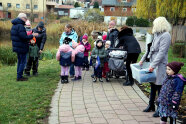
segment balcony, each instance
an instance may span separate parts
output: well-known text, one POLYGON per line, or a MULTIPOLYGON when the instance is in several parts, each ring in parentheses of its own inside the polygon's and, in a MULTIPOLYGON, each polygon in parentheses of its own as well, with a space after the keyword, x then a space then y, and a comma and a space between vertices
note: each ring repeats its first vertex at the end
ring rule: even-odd
POLYGON ((56 0, 47 0, 46 3, 46 5, 54 6, 57 5, 56 0))
POLYGON ((3 8, 4 7, 0 6, 0 10, 3 10, 3 8))

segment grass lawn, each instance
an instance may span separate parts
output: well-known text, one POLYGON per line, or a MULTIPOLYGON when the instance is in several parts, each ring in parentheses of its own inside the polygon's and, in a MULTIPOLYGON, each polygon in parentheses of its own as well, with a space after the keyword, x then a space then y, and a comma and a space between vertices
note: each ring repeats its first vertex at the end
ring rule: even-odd
POLYGON ((16 79, 16 71, 17 67, 15 66, 3 66, 0 70, 0 123, 4 124, 8 123, 15 124, 21 124, 42 123, 46 123, 47 119, 49 115, 49 111, 51 100, 52 95, 54 94, 54 90, 56 89, 58 81, 59 81, 59 75, 60 67, 58 63, 55 59, 52 60, 40 61, 39 70, 39 74, 37 77, 33 77, 33 76, 29 78, 29 81, 23 82, 17 82, 16 79))

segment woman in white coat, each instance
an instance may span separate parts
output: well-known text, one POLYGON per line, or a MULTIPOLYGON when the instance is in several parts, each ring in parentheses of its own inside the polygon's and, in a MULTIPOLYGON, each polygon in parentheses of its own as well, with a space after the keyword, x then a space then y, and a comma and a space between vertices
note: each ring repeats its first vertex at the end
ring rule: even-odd
MULTIPOLYGON (((152 33, 154 34, 154 38, 152 42, 152 47, 151 45, 149 53, 147 52, 146 52, 139 63, 141 66, 146 59, 150 59, 150 65, 149 70, 150 72, 154 71, 155 68, 156 70, 156 75, 157 73, 156 82, 150 82, 151 86, 151 90, 150 95, 149 104, 146 109, 142 110, 145 112, 155 111, 155 106, 154 104, 155 100, 157 90, 159 95, 159 93, 163 82, 163 80, 166 76, 166 65, 168 62, 168 50, 171 43, 171 36, 169 32, 171 31, 171 26, 169 22, 167 21, 165 17, 157 17, 153 22, 153 26, 152 33)), ((153 117, 159 117, 159 114, 157 110, 153 115, 153 117)))

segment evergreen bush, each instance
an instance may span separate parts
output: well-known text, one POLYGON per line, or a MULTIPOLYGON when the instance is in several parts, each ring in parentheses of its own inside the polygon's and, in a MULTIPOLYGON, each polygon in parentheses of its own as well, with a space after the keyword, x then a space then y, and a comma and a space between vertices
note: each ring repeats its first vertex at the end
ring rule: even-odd
POLYGON ((173 54, 174 54, 179 57, 182 58, 186 58, 186 43, 183 41, 177 41, 173 46, 173 54))

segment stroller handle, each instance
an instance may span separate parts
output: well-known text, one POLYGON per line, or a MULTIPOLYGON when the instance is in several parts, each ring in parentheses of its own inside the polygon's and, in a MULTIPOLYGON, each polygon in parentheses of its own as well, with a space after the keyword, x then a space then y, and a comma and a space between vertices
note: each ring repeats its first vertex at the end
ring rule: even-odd
POLYGON ((126 51, 124 49, 118 48, 108 48, 108 50, 115 50, 126 51))

